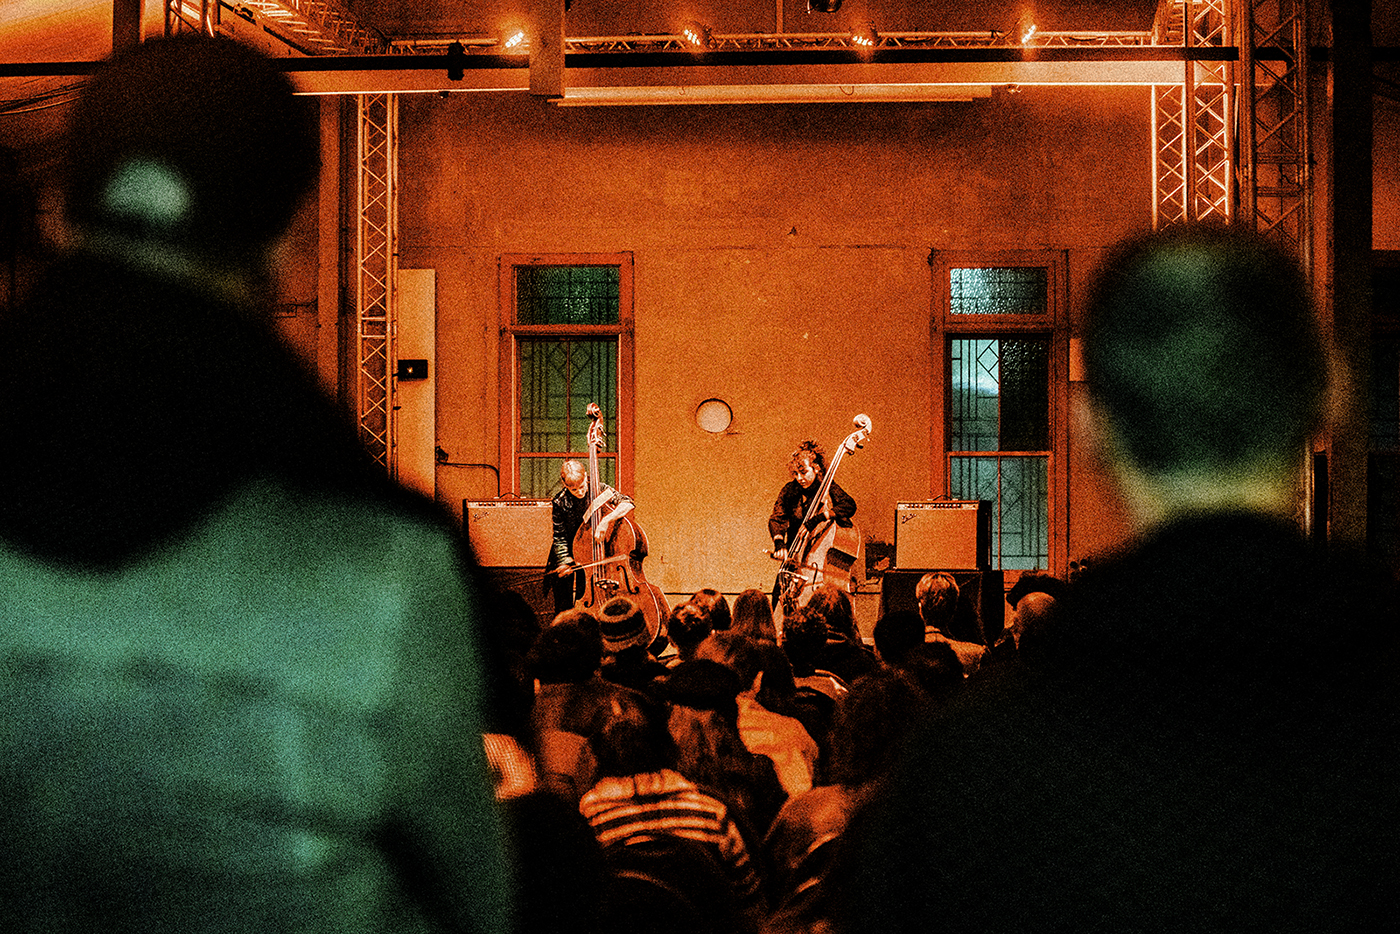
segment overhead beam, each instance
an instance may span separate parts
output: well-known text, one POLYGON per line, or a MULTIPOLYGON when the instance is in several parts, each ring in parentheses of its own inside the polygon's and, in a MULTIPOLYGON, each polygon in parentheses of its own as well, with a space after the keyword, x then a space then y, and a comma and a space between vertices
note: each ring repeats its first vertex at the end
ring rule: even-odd
POLYGON ((530 0, 529 68, 530 72, 529 90, 533 96, 552 97, 563 96, 565 85, 565 29, 564 24, 565 0, 530 0))

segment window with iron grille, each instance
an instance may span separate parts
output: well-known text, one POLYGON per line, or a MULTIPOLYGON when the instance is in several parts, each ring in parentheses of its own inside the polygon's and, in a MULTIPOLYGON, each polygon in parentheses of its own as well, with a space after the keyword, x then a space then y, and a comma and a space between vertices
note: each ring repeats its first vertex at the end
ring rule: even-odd
POLYGON ((1049 567, 1049 339, 1044 337, 1009 338, 953 337, 948 340, 948 385, 950 414, 948 438, 949 494, 953 499, 986 500, 993 503, 993 555, 996 568, 1028 570, 1049 567))
POLYGON ((1063 437, 1056 430, 1057 381, 1065 377, 1056 360, 1063 346, 1057 289, 1062 279, 1062 253, 1047 251, 1043 253, 934 254, 936 350, 941 357, 939 370, 943 384, 942 481, 944 494, 955 500, 981 500, 992 504, 992 566, 1002 570, 1052 569, 1057 546, 1063 551, 1064 529, 1056 530, 1053 519, 1063 515, 1064 492, 1059 472, 1063 437))
POLYGON ((560 489, 560 467, 565 459, 588 460, 588 405, 596 402, 602 413, 606 440, 599 454, 600 480, 621 489, 630 486, 632 319, 630 254, 543 255, 501 257, 502 488, 524 498, 547 499, 560 489))

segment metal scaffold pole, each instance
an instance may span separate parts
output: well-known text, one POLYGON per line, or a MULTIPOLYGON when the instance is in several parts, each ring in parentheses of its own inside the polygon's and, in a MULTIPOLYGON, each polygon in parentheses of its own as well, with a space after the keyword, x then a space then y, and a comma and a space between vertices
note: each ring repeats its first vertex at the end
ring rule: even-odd
POLYGON ((397 223, 397 96, 392 94, 358 95, 358 131, 356 340, 357 372, 356 410, 362 443, 392 476, 395 472, 395 443, 393 345, 396 321, 397 223))

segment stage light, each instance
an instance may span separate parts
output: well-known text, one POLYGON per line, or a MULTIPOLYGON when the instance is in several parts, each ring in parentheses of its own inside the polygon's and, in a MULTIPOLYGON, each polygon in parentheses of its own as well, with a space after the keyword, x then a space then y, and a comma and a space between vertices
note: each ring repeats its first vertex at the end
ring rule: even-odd
POLYGON ((512 52, 523 51, 525 47, 526 35, 524 31, 518 29, 506 34, 501 43, 503 50, 507 52, 512 52))
POLYGON ((842 0, 808 0, 808 12, 831 13, 835 13, 841 8, 842 0))
POLYGON ((694 21, 690 21, 683 26, 682 36, 686 43, 697 49, 710 49, 713 45, 713 38, 710 28, 701 23, 694 21))
POLYGON ((1035 33, 1037 29, 1036 25, 1032 22, 1023 25, 1020 31, 1020 42, 1023 46, 1028 44, 1035 33))
POLYGON ((872 49, 878 45, 880 36, 872 24, 856 30, 850 36, 853 44, 862 49, 872 49))

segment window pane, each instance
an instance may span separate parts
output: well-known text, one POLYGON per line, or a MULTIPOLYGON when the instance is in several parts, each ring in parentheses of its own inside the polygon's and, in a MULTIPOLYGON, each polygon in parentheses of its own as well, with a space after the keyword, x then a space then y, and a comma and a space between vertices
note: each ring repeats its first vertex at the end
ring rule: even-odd
POLYGON ((987 268, 950 269, 950 313, 961 315, 983 315, 996 314, 1045 315, 1048 311, 1048 273, 1045 267, 995 267, 987 268))
POLYGON ((951 451, 994 451, 999 449, 999 431, 1000 365, 999 341, 995 339, 955 339, 949 342, 951 424, 948 444, 951 451))
POLYGON ((1040 451, 1049 449, 1049 340, 1041 338, 993 339, 960 338, 949 341, 950 428, 948 443, 949 451, 1040 451))
POLYGON ((1048 456, 975 457, 952 456, 949 464, 950 494, 954 499, 985 500, 993 502, 993 567, 1000 569, 1030 570, 1049 568, 1048 476, 1048 456))
POLYGON ((516 267, 516 322, 522 324, 617 324, 619 320, 619 269, 614 266, 574 266, 543 265, 516 267))
POLYGON ((518 340, 520 386, 518 451, 522 453, 553 452, 586 452, 588 426, 587 407, 591 401, 599 405, 609 431, 615 430, 617 373, 617 338, 552 338, 518 340))
POLYGON ((1004 339, 999 341, 1000 349, 1001 398, 1000 413, 1000 451, 1036 451, 1049 449, 1049 341, 1041 339, 1004 339))

